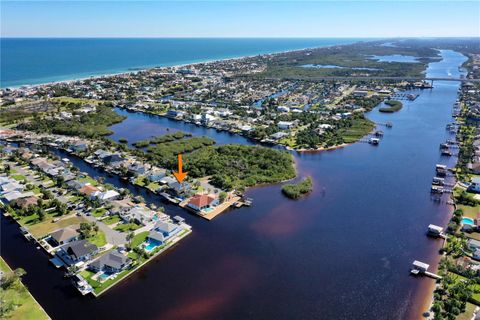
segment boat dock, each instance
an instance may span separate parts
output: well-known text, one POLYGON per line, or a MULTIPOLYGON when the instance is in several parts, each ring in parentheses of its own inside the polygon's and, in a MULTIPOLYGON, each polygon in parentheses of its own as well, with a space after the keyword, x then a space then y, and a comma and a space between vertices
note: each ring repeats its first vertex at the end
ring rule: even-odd
POLYGON ((187 205, 189 201, 184 201, 180 203, 179 204, 180 207, 185 209, 192 213, 210 221, 211 220, 217 216, 222 213, 231 206, 239 207, 234 204, 240 202, 241 198, 238 196, 234 195, 225 200, 224 202, 216 206, 209 211, 208 212, 195 210, 187 205))
POLYGON ((423 276, 423 275, 437 280, 442 278, 441 276, 434 273, 428 271, 429 266, 430 265, 423 262, 416 260, 415 260, 412 265, 413 265, 411 271, 410 269, 410 274, 416 276, 423 276))

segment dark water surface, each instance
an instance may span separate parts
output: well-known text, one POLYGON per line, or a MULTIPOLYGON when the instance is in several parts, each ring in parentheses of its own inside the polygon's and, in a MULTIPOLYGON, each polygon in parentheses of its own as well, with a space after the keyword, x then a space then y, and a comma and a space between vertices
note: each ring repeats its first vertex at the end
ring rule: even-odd
MULTIPOLYGON (((363 142, 330 152, 295 154, 300 176, 312 175, 315 185, 314 192, 308 197, 295 202, 282 197, 280 184, 252 189, 247 194, 254 199, 253 207, 232 210, 210 222, 193 216, 174 206, 166 205, 167 214, 183 216, 193 227, 193 233, 167 254, 157 259, 100 298, 81 297, 63 277, 63 273, 50 265, 45 254, 23 239, 15 225, 2 219, 2 255, 12 267, 24 267, 28 273, 24 280, 33 294, 54 319, 368 319, 409 319, 422 301, 419 293, 425 293, 432 280, 409 277, 409 268, 414 258, 430 263, 436 259, 439 242, 426 238, 425 231, 429 223, 444 224, 450 210, 445 204, 431 201, 429 190, 436 162, 453 165, 454 159, 441 158, 438 147, 449 136, 444 126, 452 121, 451 112, 457 93, 459 83, 438 81, 433 90, 424 90, 415 102, 405 102, 403 110, 393 114, 383 114, 374 109, 368 116, 376 122, 393 121, 393 129, 383 128, 385 136, 377 148, 363 142)), ((167 127, 210 136, 221 142, 251 143, 240 137, 164 119, 136 113, 114 128, 116 137, 126 137, 130 142, 160 133, 167 127)), ((443 61, 430 64, 428 76, 456 75, 465 57, 455 52, 442 51, 443 61)), ((72 158, 81 169, 95 176, 103 174, 80 160, 72 158)), ((148 202, 159 203, 159 198, 130 186, 134 192, 140 192, 148 202)), ((116 178, 107 178, 107 182, 123 186, 116 178)))
POLYGON ((7 87, 37 84, 131 71, 149 67, 178 65, 215 60, 262 54, 301 49, 345 44, 361 41, 361 38, 1 38, 1 62, 0 87, 7 87))

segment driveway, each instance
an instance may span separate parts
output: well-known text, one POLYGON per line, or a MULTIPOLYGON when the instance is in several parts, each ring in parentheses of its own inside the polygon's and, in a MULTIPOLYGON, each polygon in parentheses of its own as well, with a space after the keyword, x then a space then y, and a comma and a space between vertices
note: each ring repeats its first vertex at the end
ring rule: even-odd
POLYGON ((117 231, 112 229, 107 225, 104 223, 100 221, 96 220, 96 218, 92 216, 83 216, 90 222, 95 222, 98 226, 100 230, 104 232, 106 237, 106 241, 111 244, 116 246, 123 245, 127 242, 126 239, 126 234, 117 231))

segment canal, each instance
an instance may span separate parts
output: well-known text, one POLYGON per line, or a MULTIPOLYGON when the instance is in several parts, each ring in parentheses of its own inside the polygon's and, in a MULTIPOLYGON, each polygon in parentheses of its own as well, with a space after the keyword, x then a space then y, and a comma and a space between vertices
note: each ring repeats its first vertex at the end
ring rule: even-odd
MULTIPOLYGON (((432 201, 429 190, 436 163, 454 164, 454 159, 440 157, 439 144, 452 136, 444 129, 447 123, 452 122, 451 111, 457 97, 459 82, 434 82, 434 89, 421 91, 418 100, 404 103, 403 109, 393 114, 383 114, 374 109, 367 117, 378 123, 393 122, 393 129, 383 128, 385 135, 378 148, 361 142, 338 150, 313 153, 295 153, 299 176, 311 175, 314 180, 314 191, 309 197, 296 201, 286 199, 281 193, 281 184, 250 189, 247 194, 254 199, 253 207, 231 210, 210 222, 194 216, 174 206, 161 203, 158 197, 131 186, 88 165, 79 159, 70 158, 80 169, 95 176, 105 176, 106 181, 120 187, 127 187, 150 202, 165 205, 168 215, 182 215, 193 228, 193 233, 167 254, 157 259, 100 298, 81 297, 57 269, 50 265, 45 254, 23 239, 15 224, 2 218, 1 246, 2 255, 12 267, 26 268, 25 282, 35 297, 54 319, 383 319, 414 319, 421 313, 424 299, 432 287, 432 280, 409 277, 409 268, 415 259, 434 264, 438 257, 439 241, 428 239, 424 234, 429 223, 444 225, 451 209, 443 202, 432 201)), ((212 137, 220 143, 252 143, 244 138, 159 117, 118 110, 129 118, 113 127, 113 139, 125 138, 132 142, 170 131, 179 130, 212 137)), ((442 51, 443 60, 430 64, 427 74, 431 77, 459 76, 458 68, 466 59, 463 55, 450 51, 442 51)))

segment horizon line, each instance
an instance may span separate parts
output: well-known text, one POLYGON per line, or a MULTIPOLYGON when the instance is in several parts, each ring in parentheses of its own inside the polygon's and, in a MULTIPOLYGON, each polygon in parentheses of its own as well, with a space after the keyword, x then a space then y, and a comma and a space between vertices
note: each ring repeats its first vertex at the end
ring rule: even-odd
POLYGON ((97 36, 23 36, 0 36, 0 39, 391 39, 420 38, 425 39, 432 38, 480 38, 480 35, 467 35, 445 36, 410 36, 406 35, 404 36, 367 36, 369 37, 361 36, 97 36))

